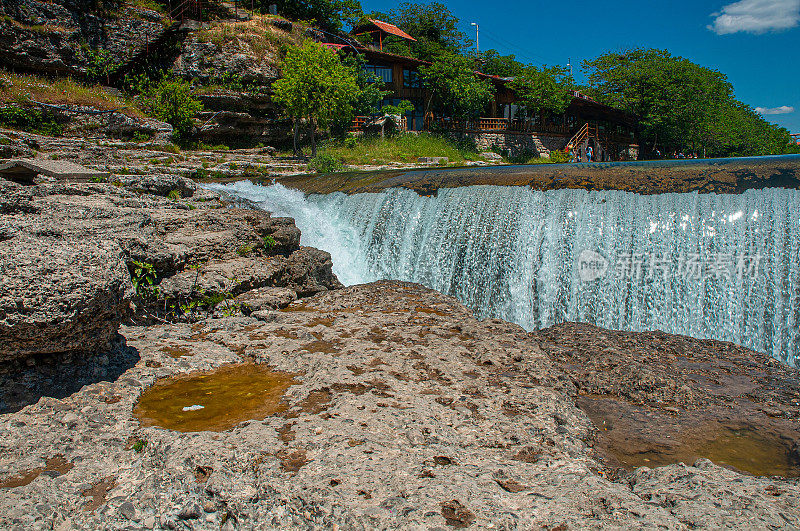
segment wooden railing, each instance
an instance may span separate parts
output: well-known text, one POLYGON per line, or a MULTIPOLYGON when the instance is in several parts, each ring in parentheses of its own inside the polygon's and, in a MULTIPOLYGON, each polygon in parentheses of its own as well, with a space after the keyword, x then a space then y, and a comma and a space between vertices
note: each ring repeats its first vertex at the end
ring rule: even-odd
POLYGON ((430 129, 437 129, 470 132, 493 132, 527 134, 536 132, 541 133, 549 133, 559 135, 569 135, 569 129, 567 125, 554 123, 544 123, 537 121, 531 121, 511 120, 503 118, 488 118, 482 117, 472 120, 455 120, 448 118, 438 118, 427 121, 426 127, 430 129))
MULTIPOLYGON (((352 133, 361 132, 365 131, 368 124, 378 117, 362 116, 357 116, 352 120, 349 132, 352 133)), ((399 126, 399 130, 404 132, 408 130, 408 120, 406 116, 401 116, 401 118, 399 126)))

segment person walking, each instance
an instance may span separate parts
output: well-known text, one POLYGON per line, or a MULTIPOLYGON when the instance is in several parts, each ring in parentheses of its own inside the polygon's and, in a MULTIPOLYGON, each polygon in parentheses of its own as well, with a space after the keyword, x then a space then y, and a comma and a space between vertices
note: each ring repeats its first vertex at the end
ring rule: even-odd
POLYGON ((588 146, 586 152, 587 156, 587 160, 588 162, 592 162, 593 156, 593 148, 590 146, 588 146))

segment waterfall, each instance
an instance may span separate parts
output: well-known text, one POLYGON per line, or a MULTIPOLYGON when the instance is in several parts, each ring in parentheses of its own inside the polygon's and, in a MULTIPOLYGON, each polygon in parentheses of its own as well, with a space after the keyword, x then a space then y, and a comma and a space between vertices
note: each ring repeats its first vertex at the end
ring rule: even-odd
POLYGON ((648 196, 612 191, 558 190, 541 192, 522 187, 474 186, 439 190, 435 197, 422 197, 406 189, 390 189, 381 193, 349 195, 339 193, 308 197, 280 185, 262 186, 241 182, 214 188, 251 201, 265 210, 295 218, 304 243, 332 253, 335 273, 347 285, 387 278, 417 282, 456 297, 481 317, 500 317, 532 331, 566 321, 589 322, 608 329, 639 331, 659 329, 670 333, 728 341, 767 353, 796 367, 800 332, 800 191, 783 189, 752 190, 740 195, 669 194, 648 196))

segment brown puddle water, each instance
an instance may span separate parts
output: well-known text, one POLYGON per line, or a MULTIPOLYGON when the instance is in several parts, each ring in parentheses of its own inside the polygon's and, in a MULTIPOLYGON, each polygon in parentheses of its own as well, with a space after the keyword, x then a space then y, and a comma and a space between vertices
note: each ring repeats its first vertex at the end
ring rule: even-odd
POLYGON ((608 405, 622 402, 582 399, 577 402, 579 406, 600 430, 597 447, 619 465, 631 469, 643 466, 654 468, 680 462, 691 465, 700 458, 706 458, 719 465, 757 476, 800 477, 800 463, 792 459, 791 443, 775 434, 749 427, 732 427, 696 421, 686 424, 674 419, 665 423, 663 418, 672 419, 668 416, 640 416, 641 411, 607 409, 608 405))
POLYGON ((794 477, 800 476, 800 464, 792 462, 788 445, 778 437, 763 435, 750 428, 735 429, 723 428, 715 432, 713 438, 704 440, 688 441, 680 447, 663 451, 659 449, 628 455, 616 453, 611 448, 611 453, 622 463, 631 467, 649 466, 654 467, 680 462, 692 465, 698 458, 706 458, 719 465, 757 476, 771 476, 794 477))
POLYGON ((285 392, 290 386, 298 383, 292 374, 275 372, 265 365, 248 363, 221 367, 216 370, 184 374, 158 380, 149 388, 143 392, 133 412, 144 426, 156 426, 182 432, 207 431, 222 431, 232 428, 245 420, 260 419, 284 411, 287 406, 283 399, 285 392))

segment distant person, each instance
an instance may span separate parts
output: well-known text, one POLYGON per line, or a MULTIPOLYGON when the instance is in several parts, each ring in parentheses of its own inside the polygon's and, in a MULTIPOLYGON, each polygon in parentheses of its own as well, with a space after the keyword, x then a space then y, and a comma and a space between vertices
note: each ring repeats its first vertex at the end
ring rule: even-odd
POLYGON ((586 153, 587 155, 587 160, 588 162, 592 162, 593 158, 593 149, 590 145, 587 149, 586 153))

